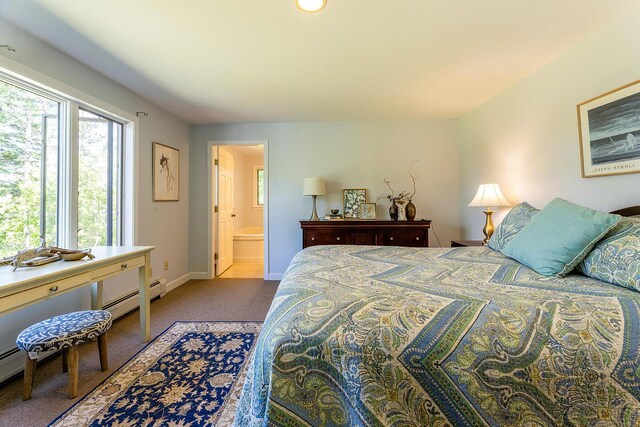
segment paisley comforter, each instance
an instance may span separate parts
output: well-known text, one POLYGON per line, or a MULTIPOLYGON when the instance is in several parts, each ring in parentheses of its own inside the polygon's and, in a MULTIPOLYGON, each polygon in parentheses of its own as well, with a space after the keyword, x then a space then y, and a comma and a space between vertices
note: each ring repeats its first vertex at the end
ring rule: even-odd
POLYGON ((346 426, 640 426, 640 294, 576 274, 561 279, 542 276, 499 253, 483 247, 445 249, 347 246, 318 246, 304 250, 294 258, 279 287, 261 333, 237 411, 235 426, 341 425, 346 426))

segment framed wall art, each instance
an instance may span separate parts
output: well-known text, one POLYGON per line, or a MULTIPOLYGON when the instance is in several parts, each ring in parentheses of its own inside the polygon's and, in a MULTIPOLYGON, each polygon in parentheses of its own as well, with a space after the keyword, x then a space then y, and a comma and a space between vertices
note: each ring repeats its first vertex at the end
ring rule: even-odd
POLYGON ((581 155, 582 177, 587 178, 592 177, 633 173, 640 173, 640 80, 639 80, 589 100, 577 105, 581 155))
POLYGON ((376 218, 376 203, 361 203, 359 206, 359 217, 360 219, 369 220, 375 220, 376 218))
POLYGON ((153 201, 179 201, 179 150, 157 142, 153 142, 153 201))
POLYGON ((359 211, 359 205, 362 203, 366 203, 366 189, 343 189, 343 210, 344 218, 357 218, 359 211))

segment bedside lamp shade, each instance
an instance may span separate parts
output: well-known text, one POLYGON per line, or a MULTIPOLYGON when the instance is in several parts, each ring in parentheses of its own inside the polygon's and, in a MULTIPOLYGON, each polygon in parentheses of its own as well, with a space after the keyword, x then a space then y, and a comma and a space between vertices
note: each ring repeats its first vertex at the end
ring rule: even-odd
POLYGON ((511 206, 511 204, 503 195, 498 185, 492 183, 490 184, 481 184, 475 196, 468 206, 475 207, 479 206, 488 208, 484 212, 486 216, 486 221, 482 232, 485 234, 484 245, 488 242, 494 231, 494 228, 491 216, 493 212, 490 206, 511 206))
POLYGON ((305 178, 303 186, 303 196, 313 196, 313 208, 311 216, 309 219, 311 221, 318 221, 319 219, 316 209, 316 200, 317 196, 322 195, 326 195, 326 186, 324 180, 320 178, 305 178))
POLYGON ((511 205, 502 194, 498 184, 481 184, 475 196, 468 206, 475 207, 507 206, 511 206, 511 205))
POLYGON ((304 178, 303 193, 304 196, 311 196, 326 195, 326 188, 324 180, 320 178, 304 178))

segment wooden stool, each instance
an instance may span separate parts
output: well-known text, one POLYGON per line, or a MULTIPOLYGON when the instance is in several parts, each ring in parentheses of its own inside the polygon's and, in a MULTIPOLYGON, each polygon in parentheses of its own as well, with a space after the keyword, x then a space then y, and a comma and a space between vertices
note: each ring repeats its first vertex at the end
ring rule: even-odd
POLYGON ((23 400, 30 400, 32 393, 32 388, 37 360, 39 352, 62 350, 63 372, 68 372, 69 380, 69 397, 74 399, 78 393, 78 344, 97 338, 101 367, 102 371, 108 370, 107 353, 107 332, 112 323, 112 316, 108 311, 100 310, 89 310, 70 313, 48 319, 33 325, 21 332, 17 338, 16 343, 19 348, 27 352, 24 375, 23 400))

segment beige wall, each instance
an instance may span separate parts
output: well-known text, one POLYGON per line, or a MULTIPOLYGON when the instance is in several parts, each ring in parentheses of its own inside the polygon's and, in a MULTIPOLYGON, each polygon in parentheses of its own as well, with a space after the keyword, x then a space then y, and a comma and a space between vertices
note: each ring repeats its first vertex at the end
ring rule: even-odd
MULTIPOLYGON (((443 245, 448 246, 449 240, 459 237, 459 153, 456 121, 434 121, 430 122, 353 122, 204 125, 192 127, 191 164, 192 197, 190 210, 191 220, 191 272, 207 271, 207 237, 202 231, 207 229, 206 182, 207 141, 269 140, 269 221, 270 273, 276 277, 284 273, 291 259, 301 248, 301 234, 299 221, 310 216, 312 203, 311 198, 302 196, 303 179, 307 177, 323 177, 327 184, 327 197, 318 197, 318 213, 323 216, 332 208, 342 208, 342 188, 367 188, 369 201, 375 201, 377 196, 387 190, 383 182, 384 177, 392 180, 395 190, 410 189, 409 166, 413 160, 418 160, 417 167, 420 175, 414 200, 417 210, 417 218, 431 219, 443 245)), ((388 202, 380 201, 377 208, 379 218, 388 218, 388 202)), ((435 235, 431 233, 431 246, 437 246, 435 235)))
MULTIPOLYGON (((580 204, 606 211, 629 205, 640 204, 640 174, 583 179, 581 175, 576 104, 640 78, 640 7, 594 34, 575 47, 460 120, 461 172, 461 234, 467 238, 481 238, 484 216, 481 209, 467 207, 480 183, 498 182, 506 197, 515 203, 525 200, 541 208, 554 197, 559 196, 580 204)), ((503 208, 497 215, 498 220, 506 213, 503 208)))

